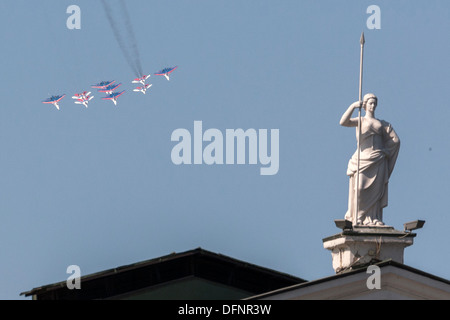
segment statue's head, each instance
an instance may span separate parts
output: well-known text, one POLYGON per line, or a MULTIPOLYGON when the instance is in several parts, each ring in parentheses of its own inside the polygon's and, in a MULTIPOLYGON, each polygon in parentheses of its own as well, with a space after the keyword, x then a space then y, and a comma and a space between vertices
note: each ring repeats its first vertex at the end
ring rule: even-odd
POLYGON ((374 107, 378 106, 377 105, 378 99, 373 93, 369 93, 365 95, 363 99, 363 107, 366 111, 366 106, 369 101, 369 100, 373 99, 374 101, 374 107))

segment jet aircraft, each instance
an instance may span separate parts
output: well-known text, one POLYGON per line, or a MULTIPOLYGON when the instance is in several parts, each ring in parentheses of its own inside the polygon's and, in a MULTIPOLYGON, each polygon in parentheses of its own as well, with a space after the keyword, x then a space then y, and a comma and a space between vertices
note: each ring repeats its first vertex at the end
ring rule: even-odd
POLYGON ((176 67, 165 68, 160 71, 156 73, 155 74, 155 75, 164 76, 165 76, 165 77, 169 82, 170 78, 170 74, 179 66, 174 66, 176 67))
POLYGON ((95 96, 90 96, 91 92, 83 91, 85 92, 75 94, 72 98, 76 100, 74 103, 76 104, 80 104, 84 105, 87 109, 89 101, 93 99, 94 97, 95 96))
POLYGON ((42 103, 47 104, 52 104, 58 109, 56 110, 60 110, 59 104, 58 104, 65 96, 65 94, 61 95, 52 96, 49 98, 43 101, 42 102, 42 103))
POLYGON ((112 93, 106 97, 102 98, 102 99, 106 100, 110 100, 115 104, 113 105, 117 105, 117 98, 122 95, 125 91, 121 91, 123 92, 116 92, 112 93))
POLYGON ((134 79, 132 82, 133 83, 142 83, 140 84, 145 85, 145 81, 152 75, 145 75, 139 78, 134 79))
POLYGON ((91 92, 83 91, 85 92, 74 94, 75 95, 71 98, 76 99, 82 99, 86 98, 90 96, 91 92))
POLYGON ((147 89, 148 89, 153 85, 151 84, 145 84, 144 86, 140 87, 138 87, 132 91, 139 92, 143 92, 141 93, 146 94, 147 89))
POLYGON ((92 84, 92 88, 103 89, 108 86, 114 83, 116 81, 103 81, 97 84, 93 85, 92 84))
POLYGON ((112 84, 100 89, 97 90, 100 92, 102 92, 107 94, 108 95, 112 94, 115 90, 116 89, 120 86, 121 86, 121 83, 117 84, 112 84))
POLYGON ((76 99, 78 100, 73 103, 77 104, 81 104, 85 106, 87 109, 88 107, 88 105, 89 101, 93 99, 95 97, 93 96, 89 96, 84 98, 78 99, 76 99))

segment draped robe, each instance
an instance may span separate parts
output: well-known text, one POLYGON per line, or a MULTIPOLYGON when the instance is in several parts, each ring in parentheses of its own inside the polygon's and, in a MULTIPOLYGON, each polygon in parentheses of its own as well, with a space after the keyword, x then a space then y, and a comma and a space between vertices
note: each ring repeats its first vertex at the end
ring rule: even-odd
MULTIPOLYGON (((379 129, 369 125, 366 131, 361 134, 360 149, 360 167, 359 184, 360 188, 359 203, 359 211, 357 215, 357 224, 370 225, 383 225, 383 208, 388 205, 388 182, 396 162, 400 145, 400 141, 396 133, 390 124, 383 120, 379 120, 382 126, 379 129)), ((348 163, 347 175, 350 176, 348 208, 345 219, 352 221, 356 210, 356 195, 357 149, 348 163)), ((362 118, 361 121, 362 128, 365 128, 364 123, 367 119, 362 118)), ((358 140, 358 126, 356 132, 358 140)))

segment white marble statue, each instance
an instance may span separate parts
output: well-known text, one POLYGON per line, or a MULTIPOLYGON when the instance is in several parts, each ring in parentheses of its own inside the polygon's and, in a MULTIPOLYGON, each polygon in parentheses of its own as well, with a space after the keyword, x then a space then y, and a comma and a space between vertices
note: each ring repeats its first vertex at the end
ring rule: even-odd
MULTIPOLYGON (((345 215, 345 219, 352 221, 355 225, 376 226, 383 226, 383 208, 387 206, 388 202, 388 182, 396 162, 400 145, 400 141, 396 133, 390 124, 383 120, 379 120, 375 118, 375 110, 377 106, 378 99, 375 95, 369 93, 364 96, 362 103, 362 107, 365 111, 365 115, 361 119, 360 157, 359 166, 359 209, 355 220, 356 202, 356 179, 358 168, 358 149, 353 155, 348 164, 347 174, 350 178, 349 189, 348 211, 345 215)), ((361 102, 358 101, 351 104, 340 120, 341 125, 347 127, 356 127, 356 134, 358 142, 358 117, 351 118, 353 111, 361 106, 361 102)))

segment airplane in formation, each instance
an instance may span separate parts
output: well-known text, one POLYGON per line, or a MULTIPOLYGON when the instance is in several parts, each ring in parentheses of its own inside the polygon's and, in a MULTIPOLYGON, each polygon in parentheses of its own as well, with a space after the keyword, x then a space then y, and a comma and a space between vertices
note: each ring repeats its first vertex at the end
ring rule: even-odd
MULTIPOLYGON (((114 92, 122 83, 114 84, 115 80, 110 81, 104 81, 90 86, 93 88, 97 88, 99 92, 107 93, 107 97, 101 98, 104 100, 111 100, 117 106, 117 98, 121 96, 125 91, 118 92, 114 92)), ((87 109, 89 101, 95 97, 91 96, 91 92, 84 91, 84 92, 75 94, 72 98, 76 100, 74 103, 84 105, 87 109)), ((141 77, 137 78, 132 81, 132 83, 139 83, 143 85, 138 87, 132 91, 138 92, 142 92, 144 95, 148 89, 153 85, 151 84, 145 84, 146 80, 152 75, 144 75, 141 77)), ((61 95, 55 95, 41 102, 47 104, 53 104, 59 111, 60 109, 59 103, 65 96, 65 94, 61 95)), ((154 74, 154 75, 163 76, 170 82, 170 74, 179 67, 178 66, 165 68, 154 74)))
POLYGON ((112 94, 120 85, 121 87, 121 83, 117 84, 112 84, 100 89, 98 89, 99 92, 106 93, 108 95, 112 94))
POLYGON ((138 87, 132 91, 139 92, 143 92, 141 93, 146 94, 147 89, 148 89, 153 85, 151 84, 145 84, 144 86, 140 87, 138 87))
POLYGON ((84 91, 83 93, 75 94, 72 98, 77 100, 73 103, 84 105, 87 109, 89 101, 93 99, 94 97, 95 96, 90 96, 91 92, 84 91))
POLYGON ((173 67, 165 68, 154 74, 160 76, 164 76, 169 82, 170 80, 170 74, 179 66, 177 66, 173 67))
POLYGON ((145 85, 145 81, 152 75, 144 75, 141 77, 137 78, 132 81, 132 83, 142 83, 140 84, 145 85))
POLYGON ((90 100, 91 100, 95 97, 93 96, 89 96, 91 97, 80 99, 79 98, 76 102, 75 100, 75 104, 81 104, 85 106, 87 108, 88 108, 88 104, 90 100))
POLYGON ((52 104, 58 109, 56 110, 60 110, 59 104, 58 104, 65 96, 65 94, 61 95, 52 96, 49 98, 43 101, 42 102, 42 103, 47 104, 52 104))
POLYGON ((85 91, 81 93, 79 93, 73 94, 75 95, 71 98, 76 99, 82 99, 87 97, 92 93, 90 92, 85 91))
POLYGON ((103 89, 108 86, 114 83, 116 81, 103 81, 99 83, 91 86, 92 88, 103 89))
POLYGON ((104 100, 110 100, 115 104, 113 105, 117 105, 117 98, 122 95, 125 91, 121 91, 123 92, 115 92, 110 94, 106 97, 102 98, 104 100))

